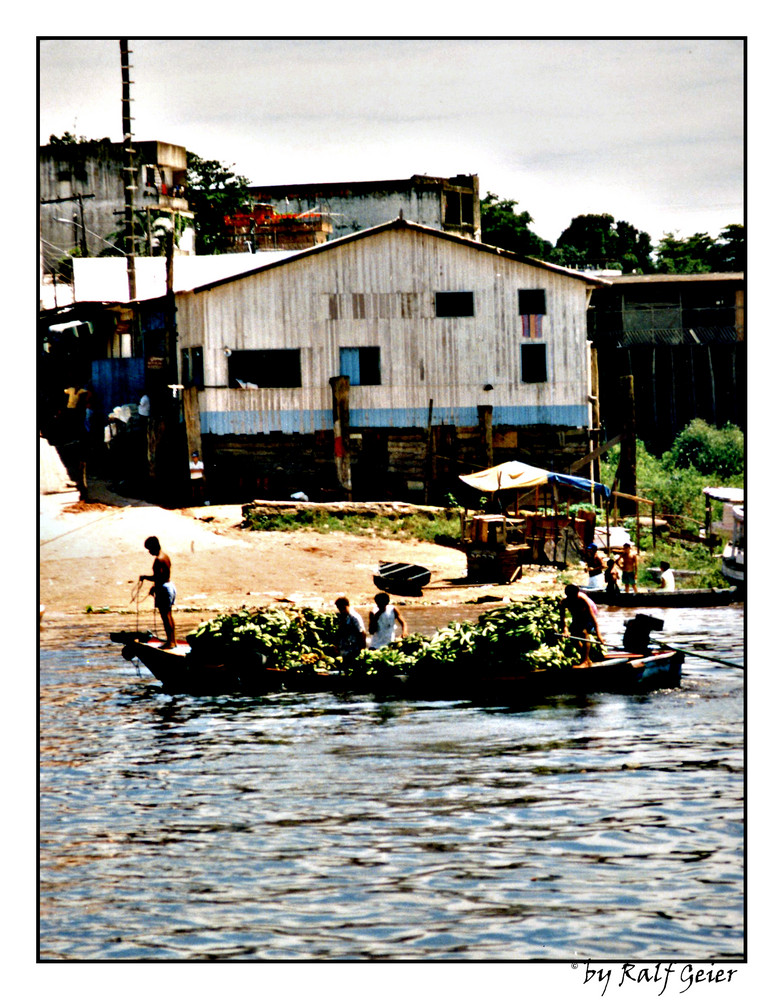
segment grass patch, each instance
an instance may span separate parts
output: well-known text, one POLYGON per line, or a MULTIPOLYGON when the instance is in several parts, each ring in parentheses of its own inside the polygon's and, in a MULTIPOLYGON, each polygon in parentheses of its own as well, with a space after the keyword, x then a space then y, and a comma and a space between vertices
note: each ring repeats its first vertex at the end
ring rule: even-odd
POLYGON ((459 515, 450 511, 430 514, 420 513, 402 516, 380 515, 369 509, 367 513, 342 515, 310 508, 302 508, 295 511, 288 511, 273 515, 266 515, 249 512, 247 519, 250 530, 265 531, 289 531, 308 530, 320 533, 340 531, 351 534, 422 541, 454 547, 460 542, 460 522, 459 515))

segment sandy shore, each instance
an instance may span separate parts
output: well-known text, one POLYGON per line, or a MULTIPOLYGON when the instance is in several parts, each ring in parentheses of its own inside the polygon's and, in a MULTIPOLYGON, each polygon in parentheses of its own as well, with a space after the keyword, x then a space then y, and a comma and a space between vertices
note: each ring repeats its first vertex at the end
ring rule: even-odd
MULTIPOLYGON (((75 490, 41 495, 39 511, 40 600, 50 612, 82 613, 88 608, 122 612, 135 608, 134 591, 139 574, 150 572, 151 558, 142 545, 148 535, 157 535, 171 559, 177 595, 176 611, 210 611, 285 603, 331 608, 337 594, 344 593, 359 607, 370 605, 376 589, 371 577, 380 560, 413 562, 428 566, 433 577, 420 598, 397 598, 397 604, 416 605, 460 604, 492 599, 518 599, 530 593, 559 593, 568 574, 531 567, 513 585, 470 585, 465 582, 466 558, 459 550, 422 542, 409 542, 336 532, 325 534, 310 531, 264 532, 243 530, 240 505, 233 505, 171 510, 115 495, 105 488, 90 490, 97 502, 81 504, 75 490)), ((143 607, 152 606, 152 599, 142 592, 143 607)))

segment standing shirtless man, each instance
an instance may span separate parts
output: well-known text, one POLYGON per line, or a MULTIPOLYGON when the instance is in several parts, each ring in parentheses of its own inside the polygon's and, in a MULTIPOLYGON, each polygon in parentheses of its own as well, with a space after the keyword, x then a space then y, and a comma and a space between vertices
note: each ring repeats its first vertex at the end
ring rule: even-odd
POLYGON ((637 581, 638 559, 636 552, 632 551, 631 545, 628 542, 623 545, 623 550, 619 558, 619 563, 621 571, 621 581, 624 586, 625 592, 628 593, 631 585, 635 593, 637 593, 637 581))
POLYGON ((154 595, 155 606, 160 612, 167 641, 160 648, 167 649, 175 648, 175 629, 172 611, 176 596, 174 585, 170 582, 171 568, 171 560, 162 550, 157 536, 150 536, 144 541, 144 546, 154 558, 152 569, 152 575, 139 575, 139 581, 152 581, 153 585, 150 590, 150 594, 154 595))
POLYGON ((589 638, 591 634, 595 635, 598 642, 603 644, 605 640, 602 635, 599 624, 596 604, 574 584, 568 584, 565 588, 565 596, 561 601, 559 606, 560 616, 560 626, 562 634, 566 635, 565 619, 566 611, 571 613, 571 624, 568 632, 574 639, 582 640, 581 644, 583 648, 583 660, 576 667, 587 667, 591 666, 590 646, 593 640, 589 638))

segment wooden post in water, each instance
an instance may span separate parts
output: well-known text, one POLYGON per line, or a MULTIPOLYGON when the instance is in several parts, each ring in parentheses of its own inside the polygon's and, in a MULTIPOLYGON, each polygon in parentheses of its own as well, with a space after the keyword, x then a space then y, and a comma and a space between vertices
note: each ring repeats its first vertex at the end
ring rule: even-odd
POLYGON ((334 450, 337 478, 341 487, 346 493, 347 499, 352 500, 351 467, 347 441, 348 431, 350 424, 349 395, 349 376, 341 375, 329 379, 332 390, 333 414, 334 450))

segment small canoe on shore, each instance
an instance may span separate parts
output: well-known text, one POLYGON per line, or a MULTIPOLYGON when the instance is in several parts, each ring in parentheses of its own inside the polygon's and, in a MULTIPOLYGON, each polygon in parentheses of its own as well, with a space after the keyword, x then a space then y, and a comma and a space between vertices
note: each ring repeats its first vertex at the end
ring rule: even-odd
POLYGON ((621 608, 633 607, 717 607, 743 602, 744 597, 742 588, 733 587, 729 588, 695 589, 683 589, 672 591, 657 590, 632 592, 610 593, 601 590, 581 589, 595 604, 621 608))
POLYGON ((377 573, 373 577, 375 585, 381 590, 403 596, 420 596, 423 589, 430 581, 432 573, 424 567, 416 564, 404 563, 380 562, 377 573))
POLYGON ((605 692, 638 693, 679 686, 684 655, 680 650, 664 650, 639 654, 613 653, 588 667, 557 670, 537 670, 494 676, 485 671, 456 676, 451 672, 442 674, 415 670, 409 675, 349 677, 338 671, 298 671, 269 667, 259 661, 247 663, 243 668, 219 663, 206 663, 195 657, 188 644, 181 642, 173 649, 164 649, 160 638, 140 636, 126 640, 121 654, 128 660, 137 659, 147 667, 169 693, 210 694, 264 694, 279 691, 352 693, 399 699, 457 701, 502 705, 532 704, 545 697, 605 692))

